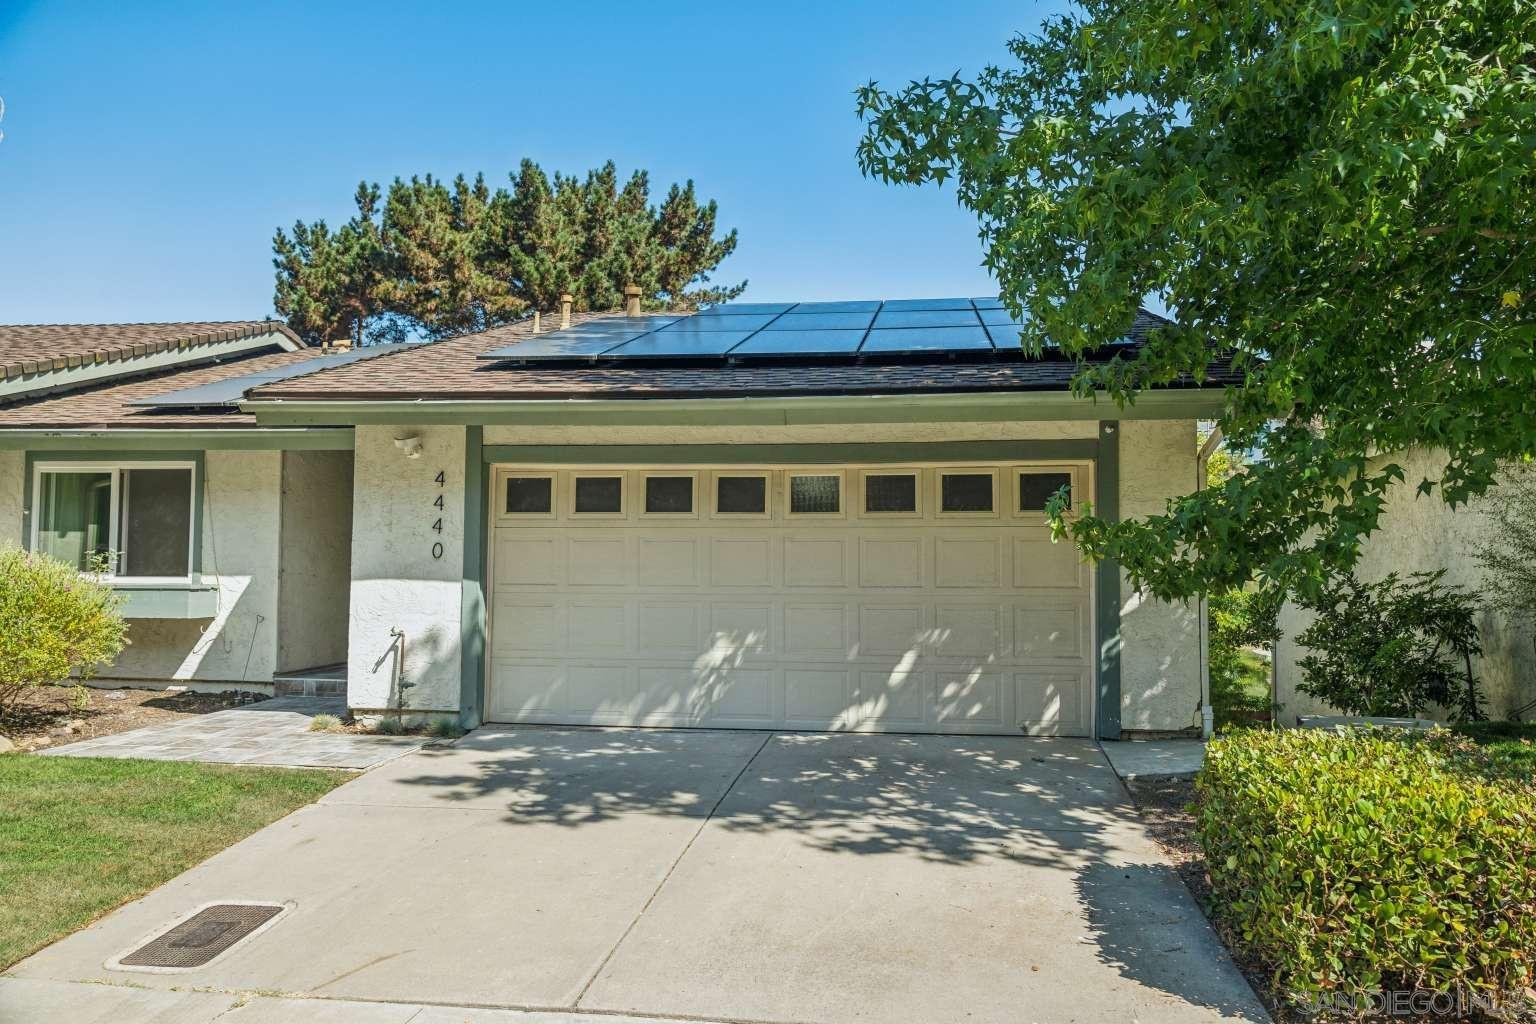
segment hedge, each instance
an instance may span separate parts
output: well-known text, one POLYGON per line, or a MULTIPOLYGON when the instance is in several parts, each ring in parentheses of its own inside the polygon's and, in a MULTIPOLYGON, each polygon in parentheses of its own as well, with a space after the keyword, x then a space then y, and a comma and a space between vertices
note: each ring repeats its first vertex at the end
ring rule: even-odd
POLYGON ((1237 732, 1218 737, 1208 745, 1204 770, 1196 779, 1198 832, 1205 850, 1213 889, 1213 913, 1237 948, 1270 969, 1276 996, 1291 1003, 1369 1006, 1385 992, 1447 993, 1465 1000, 1509 1000, 1531 984, 1536 957, 1536 793, 1528 787, 1481 778, 1464 741, 1440 732, 1426 741, 1390 731, 1331 732, 1291 730, 1237 732))

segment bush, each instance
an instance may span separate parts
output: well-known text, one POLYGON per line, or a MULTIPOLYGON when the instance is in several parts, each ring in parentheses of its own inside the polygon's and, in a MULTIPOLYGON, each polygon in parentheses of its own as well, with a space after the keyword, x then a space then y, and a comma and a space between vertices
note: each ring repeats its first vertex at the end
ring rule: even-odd
POLYGON ((1536 792, 1481 779, 1463 754, 1472 744, 1438 729, 1427 741, 1383 730, 1344 733, 1289 730, 1233 732, 1211 741, 1197 785, 1197 830, 1208 860, 1216 916, 1241 950, 1267 964, 1277 996, 1293 1003, 1320 997, 1359 1005, 1380 991, 1412 990, 1507 999, 1531 983, 1536 954, 1536 792))
POLYGON ((322 713, 313 716, 308 727, 308 731, 325 732, 340 728, 342 723, 340 718, 334 715, 322 713))
POLYGON ((1226 724, 1237 718, 1246 718, 1245 712, 1269 713, 1273 707, 1267 687, 1267 672, 1249 649, 1270 646, 1280 637, 1277 622, 1282 594, 1250 589, 1236 589, 1209 597, 1209 676, 1212 707, 1218 724, 1226 724))
POLYGON ((1432 704, 1447 707, 1458 722, 1483 719, 1482 699, 1472 672, 1471 658, 1481 654, 1474 601, 1463 589, 1440 585, 1444 572, 1415 573, 1402 580, 1394 573, 1377 583, 1363 583, 1350 574, 1331 579, 1303 606, 1317 613, 1317 619, 1295 639, 1310 652, 1298 660, 1304 678, 1297 688, 1352 715, 1416 716, 1432 704))
POLYGON ((126 643, 126 627, 118 611, 119 599, 109 586, 63 562, 8 546, 0 549, 0 715, 4 714, 27 688, 62 681, 76 673, 83 679, 114 659, 126 643))
POLYGON ((440 739, 454 739, 463 735, 464 731, 453 717, 440 716, 432 719, 427 726, 428 735, 440 739))

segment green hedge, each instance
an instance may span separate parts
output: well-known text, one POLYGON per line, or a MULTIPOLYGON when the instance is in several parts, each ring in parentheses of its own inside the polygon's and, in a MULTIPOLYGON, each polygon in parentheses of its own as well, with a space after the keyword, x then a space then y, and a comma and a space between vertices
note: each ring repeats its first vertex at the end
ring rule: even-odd
POLYGON ((1507 997, 1530 985, 1536 960, 1536 791, 1482 778, 1465 742, 1442 732, 1418 741, 1398 733, 1289 730, 1230 733, 1211 741, 1198 782, 1197 826, 1213 883, 1216 916, 1243 950, 1270 967, 1277 996, 1292 1002, 1319 1001, 1368 1005, 1379 993, 1411 990, 1474 997, 1507 997))

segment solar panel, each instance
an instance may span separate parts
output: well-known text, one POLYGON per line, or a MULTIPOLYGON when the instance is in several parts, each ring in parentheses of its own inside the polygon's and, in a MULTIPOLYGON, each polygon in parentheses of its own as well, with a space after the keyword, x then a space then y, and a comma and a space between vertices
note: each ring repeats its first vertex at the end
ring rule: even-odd
POLYGON ((777 315, 788 311, 797 304, 791 303, 727 303, 712 307, 706 311, 706 315, 768 314, 777 315))
POLYGON ((921 327, 870 331, 860 350, 860 354, 871 353, 891 354, 989 350, 993 347, 988 335, 980 325, 966 327, 921 327))
POLYGON ((760 331, 730 351, 730 358, 787 358, 821 356, 850 356, 856 353, 866 334, 865 330, 829 329, 825 330, 788 330, 760 331))
POLYGON ((660 328, 659 333, 670 333, 682 331, 694 333, 714 331, 752 331, 760 329, 771 323, 776 318, 769 314, 742 314, 727 316, 710 313, 689 317, 660 328))
POLYGON ((796 311, 779 316, 766 326, 764 330, 776 332, 789 330, 808 331, 855 329, 867 329, 874 317, 873 311, 857 312, 834 311, 807 313, 796 311))
POLYGON ((968 306, 963 310, 897 310, 883 309, 876 317, 873 325, 876 330, 890 328, 953 327, 978 326, 978 313, 968 306))
POLYGON ((878 311, 882 304, 879 300, 857 300, 853 301, 826 301, 798 303, 792 311, 793 314, 815 313, 856 313, 867 312, 872 313, 878 311))
POLYGON ((913 310, 969 310, 973 308, 970 298, 938 298, 936 299, 916 299, 888 300, 883 303, 882 311, 913 310))
POLYGON ((1023 320, 1015 319, 1005 308, 992 309, 980 310, 979 314, 981 321, 984 325, 1007 325, 1022 326, 1023 320))
POLYGON ((407 349, 418 347, 419 343, 393 343, 367 346, 344 352, 332 353, 278 367, 180 389, 126 403, 138 407, 165 408, 190 408, 237 405, 248 391, 260 385, 301 376, 321 370, 374 358, 407 349))
POLYGON ((591 359, 636 337, 644 336, 631 331, 623 332, 569 334, 563 331, 493 350, 481 355, 481 359, 548 360, 570 360, 591 359))
POLYGON ((973 304, 978 310, 995 309, 999 309, 1004 308, 1004 304, 999 297, 994 296, 990 297, 975 297, 971 300, 973 304))
POLYGON ((606 353, 605 357, 629 359, 680 358, 723 355, 753 335, 753 330, 738 331, 670 332, 654 332, 629 341, 606 353))

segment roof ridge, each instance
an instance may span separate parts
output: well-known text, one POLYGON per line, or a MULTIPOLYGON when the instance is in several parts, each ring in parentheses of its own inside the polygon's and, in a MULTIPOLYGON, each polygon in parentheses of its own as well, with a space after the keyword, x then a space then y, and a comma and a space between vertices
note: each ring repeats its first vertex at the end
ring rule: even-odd
POLYGON ((58 322, 36 323, 0 323, 0 329, 12 327, 173 327, 218 324, 284 324, 284 321, 270 317, 258 319, 216 320, 188 321, 130 321, 108 322, 58 322))

